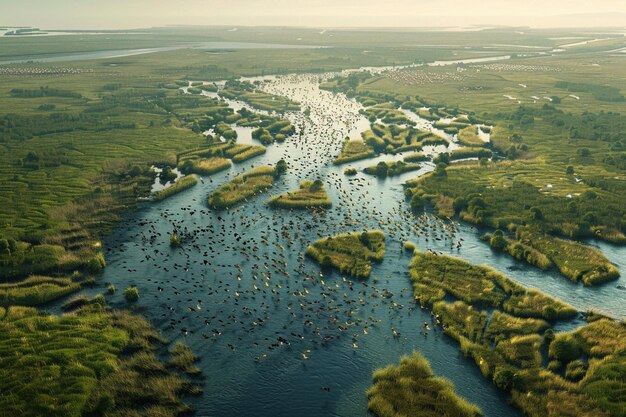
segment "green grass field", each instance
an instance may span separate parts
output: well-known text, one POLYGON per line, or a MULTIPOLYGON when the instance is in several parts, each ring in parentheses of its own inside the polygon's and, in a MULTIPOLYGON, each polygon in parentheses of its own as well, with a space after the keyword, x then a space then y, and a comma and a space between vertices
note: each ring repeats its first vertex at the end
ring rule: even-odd
POLYGON ((158 361, 156 348, 161 342, 159 337, 145 320, 127 313, 111 312, 91 308, 61 317, 40 314, 35 309, 15 306, 7 309, 0 320, 0 377, 0 405, 5 412, 25 416, 81 416, 94 413, 105 416, 130 415, 134 413, 173 416, 190 410, 182 401, 182 396, 198 392, 198 388, 167 369, 158 361))

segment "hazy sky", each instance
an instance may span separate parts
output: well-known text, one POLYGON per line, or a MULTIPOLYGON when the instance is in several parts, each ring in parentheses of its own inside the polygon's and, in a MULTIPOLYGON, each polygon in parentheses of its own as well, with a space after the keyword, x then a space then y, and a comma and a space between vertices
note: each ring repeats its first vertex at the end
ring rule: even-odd
POLYGON ((0 25, 30 25, 45 28, 130 28, 172 24, 187 24, 344 26, 426 26, 488 24, 497 24, 541 26, 626 26, 626 0, 421 0, 172 0, 0 0, 0 25))

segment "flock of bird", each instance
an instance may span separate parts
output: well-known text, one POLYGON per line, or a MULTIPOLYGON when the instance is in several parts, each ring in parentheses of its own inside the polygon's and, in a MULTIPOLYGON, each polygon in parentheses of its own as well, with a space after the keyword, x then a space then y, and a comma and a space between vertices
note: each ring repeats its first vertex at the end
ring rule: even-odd
MULTIPOLYGON (((224 349, 249 355, 255 361, 263 361, 286 349, 304 361, 309 360, 317 349, 339 343, 358 351, 367 335, 374 331, 395 339, 406 337, 395 324, 417 308, 407 275, 410 255, 402 255, 404 241, 418 239, 431 248, 461 249, 464 240, 458 237, 458 224, 429 215, 412 213, 400 189, 377 184, 377 179, 362 175, 347 177, 331 164, 346 136, 353 135, 367 125, 354 102, 319 89, 316 76, 295 75, 280 78, 264 87, 270 92, 293 98, 310 110, 310 114, 292 113, 288 115, 297 129, 295 136, 283 144, 274 146, 263 159, 274 162, 283 158, 288 164, 288 174, 274 188, 294 189, 304 179, 323 179, 334 206, 325 210, 274 210, 264 205, 270 195, 258 196, 229 210, 213 211, 205 206, 207 189, 203 187, 202 194, 175 208, 163 205, 150 207, 152 213, 130 221, 136 223, 123 238, 108 245, 109 256, 120 254, 119 266, 136 281, 143 296, 155 299, 144 304, 161 308, 158 322, 163 329, 209 343, 222 343, 224 349), (338 233, 367 230, 377 227, 386 233, 387 253, 394 251, 396 259, 389 260, 387 271, 399 277, 376 278, 377 272, 367 280, 353 280, 334 271, 323 270, 303 255, 307 247, 317 239, 338 233), (392 291, 389 284, 391 279, 403 280, 402 294, 392 291), (183 245, 172 249, 169 244, 171 233, 176 233, 183 245)), ((416 333, 438 337, 439 318, 431 314, 431 319, 415 329, 416 333)), ((236 174, 226 173, 224 178, 219 183, 236 174)))

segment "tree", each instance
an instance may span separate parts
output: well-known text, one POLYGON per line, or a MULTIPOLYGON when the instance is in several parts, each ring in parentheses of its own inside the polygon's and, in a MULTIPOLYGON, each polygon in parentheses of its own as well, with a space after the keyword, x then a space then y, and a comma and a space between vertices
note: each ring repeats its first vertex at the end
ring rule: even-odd
POLYGON ((310 188, 311 191, 316 192, 320 191, 323 187, 323 183, 321 180, 317 179, 313 182, 313 183, 310 188))
POLYGON ((434 175, 441 177, 446 177, 447 175, 446 169, 447 165, 445 163, 441 162, 439 162, 436 166, 434 173, 434 175))
POLYGON ((388 174, 389 167, 388 166, 384 161, 382 161, 378 163, 376 167, 376 175, 383 178, 387 176, 388 174))
POLYGON ((137 165, 134 165, 129 171, 129 175, 132 177, 136 177, 142 174, 143 171, 142 168, 137 165))
POLYGON ((517 149, 514 147, 516 146, 511 146, 505 153, 507 158, 511 160, 515 160, 517 156, 517 149))
POLYGON ((137 288, 135 287, 129 287, 125 289, 124 294, 125 299, 130 302, 135 302, 138 300, 139 296, 139 292, 137 288))
POLYGON ((410 203, 411 207, 414 212, 419 212, 423 211, 425 207, 425 203, 423 199, 417 194, 415 194, 411 199, 410 203))
POLYGON ((580 358, 583 352, 577 341, 576 341, 572 335, 564 335, 566 336, 557 337, 550 345, 549 350, 549 354, 550 358, 552 358, 567 362, 580 358))
POLYGON ((498 229, 497 229, 492 236, 489 242, 489 243, 491 247, 498 250, 502 250, 506 247, 507 243, 506 239, 504 237, 502 230, 498 229))
POLYGON ((371 246, 370 245, 370 241, 369 236, 367 233, 368 232, 362 232, 360 235, 359 239, 362 244, 367 247, 371 246))
POLYGON ((284 159, 282 159, 278 161, 275 168, 276 172, 276 175, 279 176, 283 174, 287 171, 287 164, 284 159))
POLYGON ((446 165, 449 165, 450 161, 450 154, 448 153, 442 153, 437 157, 435 162, 440 163, 442 163, 446 165))
POLYGON ((530 210, 530 215, 531 219, 535 220, 539 220, 543 219, 543 215, 542 211, 539 208, 535 207, 531 207, 530 210))
POLYGON ((466 199, 462 197, 458 197, 454 199, 453 203, 453 207, 456 212, 459 212, 466 209, 468 205, 468 204, 466 199))
POLYGON ((557 319, 558 317, 558 313, 556 309, 552 306, 550 305, 545 305, 542 310, 542 314, 545 319, 549 321, 553 321, 557 319))
POLYGON ((7 239, 0 239, 0 255, 11 255, 11 251, 9 247, 9 244, 7 239))
POLYGON ((574 167, 570 165, 571 166, 567 166, 566 170, 566 174, 569 175, 573 175, 574 173, 574 167))
POLYGON ((500 389, 508 392, 511 388, 513 384, 515 373, 513 369, 509 367, 497 367, 494 373, 493 380, 495 385, 500 389))

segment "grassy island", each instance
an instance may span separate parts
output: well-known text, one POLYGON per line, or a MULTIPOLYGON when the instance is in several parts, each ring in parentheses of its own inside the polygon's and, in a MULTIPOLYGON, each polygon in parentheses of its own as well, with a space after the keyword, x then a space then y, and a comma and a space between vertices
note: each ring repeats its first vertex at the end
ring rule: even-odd
POLYGON ((375 151, 362 140, 358 139, 354 139, 350 140, 345 141, 341 152, 339 156, 335 159, 333 163, 337 165, 355 161, 372 157, 375 155, 375 151))
POLYGON ((425 131, 408 126, 400 126, 397 124, 388 124, 373 123, 370 130, 363 132, 362 135, 364 142, 374 149, 378 153, 396 153, 410 151, 419 151, 423 145, 427 144, 426 140, 440 139, 447 143, 444 139, 440 138, 429 131, 425 131))
POLYGON ((559 301, 533 290, 527 290, 504 275, 486 266, 476 266, 456 258, 445 256, 437 256, 433 254, 417 251, 410 268, 411 278, 413 282, 416 296, 422 304, 431 306, 440 301, 448 294, 469 305, 500 308, 507 312, 524 317, 542 318, 548 320, 571 317, 577 314, 575 309, 559 301))
POLYGON ((197 179, 195 175, 189 175, 179 179, 172 185, 164 189, 154 193, 153 198, 158 201, 164 200, 166 198, 181 192, 196 185, 197 183, 197 179))
MULTIPOLYGON (((215 158, 230 159, 235 163, 239 163, 263 154, 266 152, 266 147, 258 145, 252 145, 238 144, 234 141, 229 141, 225 142, 212 142, 208 147, 187 151, 178 155, 179 165, 185 166, 185 164, 194 164, 194 161, 198 160, 215 158)), ((217 165, 225 166, 225 162, 221 162, 217 165)), ((218 160, 213 160, 217 163, 218 160)))
POLYGON ((434 375, 427 360, 418 353, 414 352, 411 356, 402 357, 399 365, 376 370, 373 375, 373 386, 368 392, 368 409, 379 417, 397 417, 406 416, 423 417, 434 416, 475 417, 483 415, 478 407, 468 402, 456 394, 454 387, 450 381, 434 375))
POLYGON ((403 173, 420 169, 420 165, 413 163, 407 163, 402 161, 388 162, 382 161, 375 165, 366 168, 362 171, 368 174, 377 176, 381 178, 384 178, 388 176, 395 176, 403 174, 403 173))
POLYGON ((185 173, 191 173, 206 176, 228 169, 232 166, 231 161, 225 158, 217 157, 212 157, 208 158, 188 158, 178 163, 178 167, 185 173))
POLYGON ((248 172, 238 176, 229 182, 222 185, 212 193, 208 198, 208 205, 213 208, 218 209, 225 209, 241 202, 270 188, 274 185, 274 181, 283 173, 286 168, 283 160, 274 167, 270 166, 263 166, 255 168, 248 172))
POLYGON ((365 278, 369 277, 372 268, 371 261, 379 263, 383 261, 385 250, 385 237, 383 232, 379 230, 373 230, 360 233, 350 233, 342 234, 318 240, 307 248, 306 255, 314 259, 323 267, 333 267, 337 269, 342 273, 348 274, 356 278, 365 278))
POLYGON ((430 160, 430 157, 426 155, 421 152, 414 152, 410 154, 403 158, 404 162, 410 163, 413 162, 421 162, 430 160))
POLYGON ((588 286, 596 285, 619 278, 619 269, 610 262, 602 252, 595 248, 574 241, 561 239, 525 228, 517 228, 514 239, 506 238, 502 231, 498 230, 492 234, 487 234, 483 237, 494 249, 504 251, 517 259, 539 267, 544 270, 550 268, 554 265, 562 275, 575 282, 580 282, 588 286))
POLYGON ((289 208, 295 208, 302 209, 319 207, 326 208, 331 207, 332 203, 328 194, 324 188, 323 182, 319 180, 314 181, 306 180, 300 184, 300 189, 274 197, 269 201, 269 205, 274 207, 289 208))

